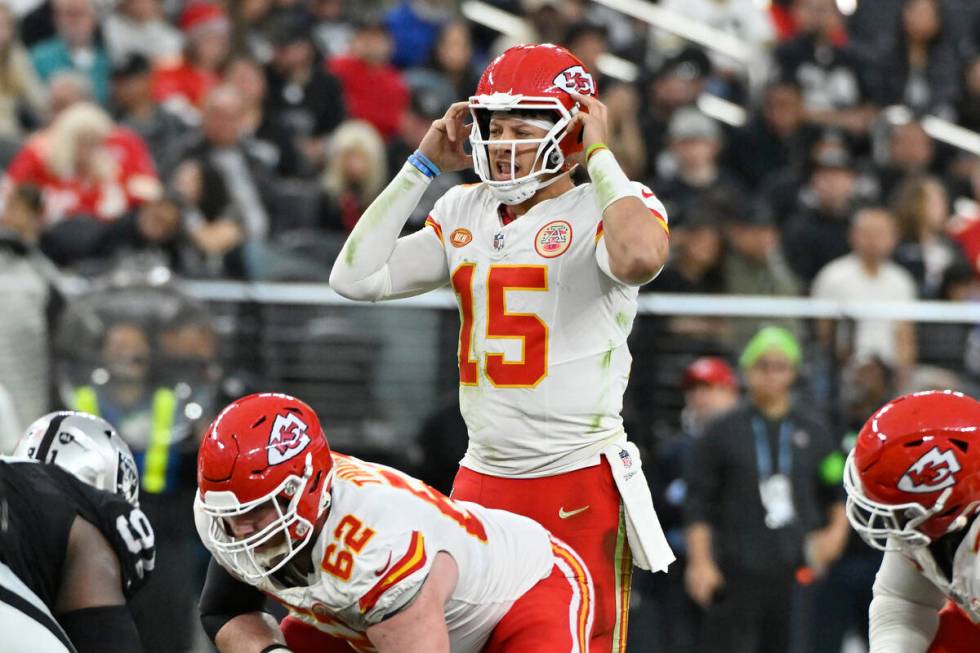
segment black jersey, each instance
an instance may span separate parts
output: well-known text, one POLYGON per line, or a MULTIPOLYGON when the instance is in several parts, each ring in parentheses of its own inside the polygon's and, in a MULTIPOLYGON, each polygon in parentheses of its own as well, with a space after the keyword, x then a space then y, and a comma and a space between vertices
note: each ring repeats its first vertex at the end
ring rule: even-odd
POLYGON ((123 591, 127 598, 143 585, 153 567, 155 555, 153 530, 144 514, 119 496, 92 487, 55 465, 5 459, 0 459, 0 509, 3 513, 0 523, 0 559, 49 607, 53 606, 58 593, 71 525, 77 516, 96 526, 113 548, 119 561, 123 582, 123 591))

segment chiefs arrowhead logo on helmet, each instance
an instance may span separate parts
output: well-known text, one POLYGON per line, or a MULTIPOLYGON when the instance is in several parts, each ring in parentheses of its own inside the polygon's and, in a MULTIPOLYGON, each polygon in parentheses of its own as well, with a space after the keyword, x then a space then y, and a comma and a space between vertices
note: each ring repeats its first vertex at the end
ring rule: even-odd
POLYGON ((279 464, 294 457, 303 451, 310 442, 307 425, 302 420, 292 413, 277 415, 273 424, 268 445, 268 461, 270 466, 279 464))
POLYGON ((956 484, 955 474, 960 471, 961 466, 952 449, 941 452, 938 447, 934 447, 918 459, 903 475, 899 480, 898 487, 902 491, 914 493, 926 493, 935 492, 956 484))
POLYGON ((593 76, 580 65, 576 65, 567 68, 558 74, 552 82, 554 86, 568 92, 573 92, 585 95, 595 95, 595 86, 593 76))

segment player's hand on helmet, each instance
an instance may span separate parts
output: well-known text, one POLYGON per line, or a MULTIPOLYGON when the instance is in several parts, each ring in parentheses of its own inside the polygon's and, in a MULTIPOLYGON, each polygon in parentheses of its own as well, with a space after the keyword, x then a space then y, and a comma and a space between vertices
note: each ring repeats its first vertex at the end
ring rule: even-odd
POLYGON ((464 151, 464 145, 467 141, 469 126, 464 121, 469 115, 468 102, 463 101, 452 104, 443 117, 434 121, 422 140, 418 150, 428 158, 443 172, 449 172, 469 168, 472 164, 472 157, 464 151))
POLYGON ((691 561, 685 572, 685 586, 688 593, 694 601, 702 607, 706 607, 710 605, 717 590, 724 586, 724 577, 714 561, 709 559, 702 561, 691 561))
POLYGON ((608 111, 606 106, 596 98, 592 96, 571 92, 570 95, 580 104, 580 110, 572 119, 568 126, 569 132, 581 124, 583 131, 583 148, 587 150, 593 143, 607 143, 607 122, 608 111))

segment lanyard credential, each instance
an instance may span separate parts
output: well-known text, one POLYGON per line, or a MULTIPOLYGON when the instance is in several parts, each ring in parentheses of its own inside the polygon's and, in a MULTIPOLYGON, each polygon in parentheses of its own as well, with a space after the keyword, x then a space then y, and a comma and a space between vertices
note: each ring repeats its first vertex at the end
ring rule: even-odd
MULTIPOLYGON (((755 439, 758 473, 761 482, 773 475, 772 462, 772 454, 766 427, 762 419, 757 416, 752 416, 752 423, 755 439)), ((788 477, 791 471, 793 454, 791 441, 792 425, 787 419, 780 422, 778 472, 788 477)))

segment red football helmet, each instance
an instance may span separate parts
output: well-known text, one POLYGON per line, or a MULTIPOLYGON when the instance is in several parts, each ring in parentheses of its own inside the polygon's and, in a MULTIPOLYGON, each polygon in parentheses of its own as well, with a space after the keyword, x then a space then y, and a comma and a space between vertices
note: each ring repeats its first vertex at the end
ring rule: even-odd
POLYGON ((285 565, 312 537, 317 523, 329 506, 333 464, 330 448, 315 412, 304 402, 284 394, 263 393, 250 395, 233 402, 221 412, 208 429, 199 450, 197 509, 208 518, 207 531, 208 544, 218 561, 247 580, 262 579, 285 565), (276 520, 243 540, 234 538, 225 519, 270 505, 276 509, 276 520))
POLYGON ((906 546, 924 546, 947 533, 964 528, 980 504, 980 402, 954 391, 929 391, 902 396, 884 405, 864 425, 846 462, 844 483, 847 494, 847 515, 853 527, 870 546, 881 550, 892 550, 906 546))
POLYGON ((500 201, 506 204, 517 204, 530 198, 539 189, 551 182, 541 182, 541 176, 562 171, 566 157, 582 149, 581 127, 569 130, 569 122, 580 109, 578 102, 571 97, 570 92, 593 96, 597 95, 596 82, 581 61, 564 48, 549 44, 516 46, 507 50, 488 65, 481 77, 475 95, 469 98, 469 106, 473 119, 470 138, 475 172, 500 201), (489 128, 492 112, 551 111, 554 115, 553 120, 533 122, 548 129, 548 133, 541 139, 508 140, 490 139, 489 128), (500 181, 493 180, 488 148, 492 141, 494 146, 511 146, 511 179, 500 181), (538 143, 534 164, 527 174, 514 178, 514 163, 517 145, 538 143))

